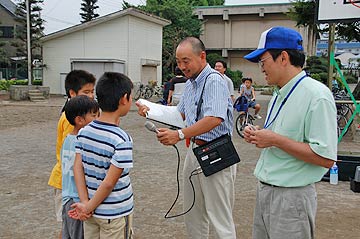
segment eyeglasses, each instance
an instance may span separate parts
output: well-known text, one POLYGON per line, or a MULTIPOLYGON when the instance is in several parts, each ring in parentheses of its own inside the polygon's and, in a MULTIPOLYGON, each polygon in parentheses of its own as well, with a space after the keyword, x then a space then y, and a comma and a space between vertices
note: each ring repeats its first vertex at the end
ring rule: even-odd
POLYGON ((262 67, 264 66, 264 62, 268 59, 272 57, 271 54, 270 56, 263 58, 265 59, 261 59, 258 61, 259 67, 263 68, 262 67))

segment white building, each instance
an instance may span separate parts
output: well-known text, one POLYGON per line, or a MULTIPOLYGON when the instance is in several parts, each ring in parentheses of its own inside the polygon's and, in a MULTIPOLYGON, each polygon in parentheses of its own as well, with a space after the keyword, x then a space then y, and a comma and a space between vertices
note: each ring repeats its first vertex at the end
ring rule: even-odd
POLYGON ((65 94, 64 81, 66 74, 73 69, 81 69, 86 70, 94 74, 97 79, 106 71, 114 71, 124 73, 134 82, 139 82, 148 83, 149 80, 155 80, 161 83, 162 70, 161 66, 162 52, 162 28, 172 22, 133 8, 129 8, 96 19, 92 21, 74 26, 48 35, 42 38, 43 48, 43 64, 45 65, 43 75, 43 85, 50 87, 50 94, 65 94))

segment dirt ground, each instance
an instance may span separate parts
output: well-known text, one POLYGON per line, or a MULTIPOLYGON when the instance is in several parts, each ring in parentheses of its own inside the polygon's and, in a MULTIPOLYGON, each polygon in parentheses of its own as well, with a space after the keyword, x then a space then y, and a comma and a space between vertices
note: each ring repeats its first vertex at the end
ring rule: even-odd
MULTIPOLYGON (((64 98, 52 97, 47 103, 15 102, 0 101, 0 216, 0 239, 42 238, 55 238, 60 228, 54 217, 53 190, 46 184, 55 161, 55 150, 56 128, 59 112, 64 101, 64 98)), ((175 150, 171 147, 166 147, 157 142, 153 133, 148 131, 143 127, 145 120, 137 115, 134 109, 121 121, 121 126, 132 135, 134 142, 134 167, 131 174, 135 197, 134 227, 136 239, 185 238, 185 229, 182 217, 171 219, 164 219, 165 214, 175 198, 177 189, 176 178, 176 169, 177 163, 175 150)), ((360 193, 355 193, 350 190, 349 182, 340 182, 335 187, 327 182, 320 182, 316 185, 318 193, 318 209, 316 225, 316 238, 321 239, 342 238, 346 239, 359 238, 360 232, 360 193)), ((260 150, 246 143, 234 133, 234 143, 242 160, 238 165, 238 170, 236 184, 236 200, 234 212, 237 234, 237 238, 246 239, 251 238, 252 220, 255 198, 255 190, 257 181, 253 175, 253 171, 260 152, 260 150)), ((172 213, 178 213, 182 211, 182 202, 181 197, 172 213)), ((179 146, 181 158, 185 158, 185 150, 184 143, 180 141, 179 146)), ((258 100, 261 105, 266 106, 269 98, 264 96, 258 100)), ((358 146, 350 146, 356 151, 360 151, 358 146)), ((258 120, 257 124, 262 125, 263 120, 258 120)), ((265 106, 261 113, 265 117, 265 106)), ((349 148, 350 143, 343 143, 349 148)), ((212 231, 209 238, 214 238, 212 231)))

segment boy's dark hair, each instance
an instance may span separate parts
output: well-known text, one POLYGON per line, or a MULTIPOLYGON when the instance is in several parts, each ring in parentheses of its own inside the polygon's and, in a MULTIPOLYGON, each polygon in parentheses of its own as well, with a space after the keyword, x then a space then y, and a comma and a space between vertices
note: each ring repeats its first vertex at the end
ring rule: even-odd
POLYGON ((75 126, 75 118, 78 116, 84 116, 88 113, 92 113, 100 111, 99 110, 99 106, 97 102, 89 97, 85 95, 80 95, 75 97, 71 98, 65 106, 65 112, 66 118, 69 122, 70 124, 75 126))
POLYGON ((129 78, 125 75, 121 73, 113 72, 105 72, 100 78, 96 86, 96 94, 99 105, 102 110, 106 112, 115 112, 118 108, 120 99, 126 94, 129 101, 131 96, 131 91, 133 88, 133 84, 129 78))
POLYGON ((303 51, 296 50, 292 49, 270 49, 268 51, 272 57, 274 61, 278 58, 282 51, 286 51, 288 53, 290 62, 293 65, 297 67, 303 67, 305 62, 305 55, 303 51))
POLYGON ((223 66, 226 70, 227 69, 227 65, 225 61, 221 60, 217 60, 216 59, 215 64, 218 62, 220 62, 223 66))
POLYGON ((95 84, 96 78, 90 73, 86 71, 82 70, 73 70, 67 74, 65 80, 65 88, 67 96, 70 98, 70 90, 74 90, 77 94, 78 92, 84 85, 89 83, 94 84, 95 84))
POLYGON ((252 84, 252 78, 248 77, 244 77, 246 78, 242 78, 242 82, 245 83, 245 81, 250 81, 252 84))

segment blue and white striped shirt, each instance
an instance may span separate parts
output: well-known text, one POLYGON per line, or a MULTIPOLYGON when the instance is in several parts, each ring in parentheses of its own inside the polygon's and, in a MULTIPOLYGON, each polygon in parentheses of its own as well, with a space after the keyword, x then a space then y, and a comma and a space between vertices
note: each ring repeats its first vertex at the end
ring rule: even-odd
POLYGON ((210 141, 225 134, 232 134, 233 122, 233 109, 232 101, 230 97, 230 93, 226 84, 226 82, 218 72, 213 69, 207 64, 200 74, 195 79, 191 79, 186 82, 185 89, 179 104, 177 106, 179 111, 185 115, 186 125, 190 126, 196 123, 197 104, 198 104, 203 87, 206 80, 203 96, 202 95, 203 101, 198 120, 207 116, 217 117, 223 119, 221 124, 210 131, 196 137, 197 138, 206 141, 210 141))
POLYGON ((130 182, 129 171, 133 166, 132 151, 133 145, 132 138, 122 129, 115 125, 95 120, 80 130, 77 137, 76 152, 81 154, 89 197, 91 199, 104 179, 109 169, 111 164, 116 167, 123 168, 122 174, 109 196, 95 209, 94 217, 105 219, 113 219, 128 215, 133 211, 133 190, 130 182))

